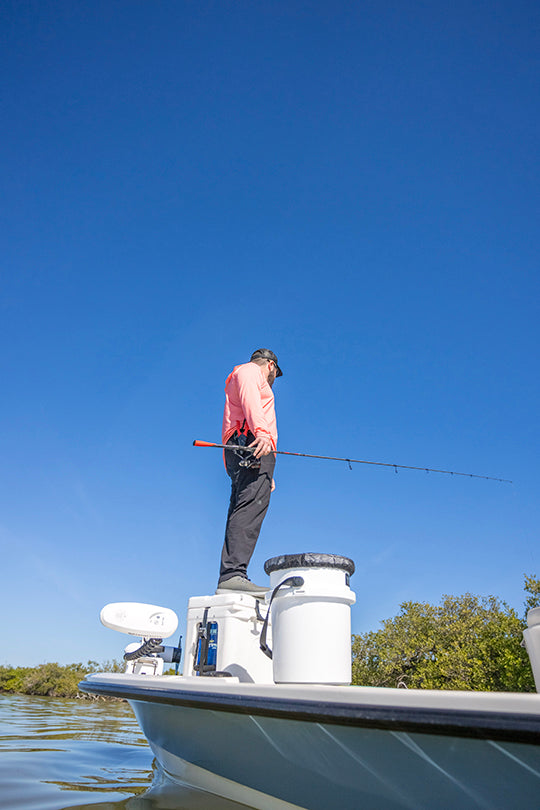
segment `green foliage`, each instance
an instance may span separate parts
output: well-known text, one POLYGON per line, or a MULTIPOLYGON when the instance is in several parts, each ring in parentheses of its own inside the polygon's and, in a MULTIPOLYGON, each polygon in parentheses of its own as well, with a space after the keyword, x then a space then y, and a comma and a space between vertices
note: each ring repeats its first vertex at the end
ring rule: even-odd
POLYGON ((20 667, 15 668, 3 666, 0 666, 0 693, 22 693, 23 691, 24 676, 27 670, 20 667))
POLYGON ((28 694, 58 697, 74 697, 78 692, 77 684, 87 674, 88 669, 80 664, 73 664, 61 667, 58 663, 46 663, 28 672, 23 680, 24 692, 28 694))
POLYGON ((536 607, 540 607, 540 579, 533 575, 525 575, 525 584, 524 589, 529 595, 525 602, 525 622, 526 620, 526 615, 529 610, 536 607))
MULTIPOLYGON (((534 682, 527 654, 521 645, 522 635, 525 623, 514 610, 494 596, 482 597, 466 594, 458 597, 444 596, 441 604, 434 606, 426 603, 404 602, 397 616, 383 622, 382 629, 353 637, 353 683, 360 685, 420 688, 496 691, 534 691, 534 682)), ((532 576, 525 579, 525 588, 530 594, 526 604, 533 607, 531 600, 540 600, 540 581, 532 576)))
POLYGON ((35 667, 16 667, 0 666, 0 693, 12 693, 58 697, 76 697, 81 695, 78 689, 78 683, 88 674, 99 671, 116 672, 124 670, 123 665, 115 661, 108 661, 101 665, 94 661, 88 661, 86 665, 76 663, 62 666, 57 663, 48 663, 35 667))

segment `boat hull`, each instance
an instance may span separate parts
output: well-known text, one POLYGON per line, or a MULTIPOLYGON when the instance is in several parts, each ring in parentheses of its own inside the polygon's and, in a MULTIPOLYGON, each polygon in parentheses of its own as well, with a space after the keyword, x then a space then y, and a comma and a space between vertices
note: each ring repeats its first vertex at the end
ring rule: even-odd
POLYGON ((289 808, 363 810, 503 808, 530 808, 538 806, 540 791, 540 697, 536 695, 507 695, 329 687, 283 687, 219 682, 214 679, 140 679, 117 676, 91 676, 81 686, 88 691, 127 697, 132 705, 140 725, 162 767, 175 779, 263 810, 285 810, 289 808))

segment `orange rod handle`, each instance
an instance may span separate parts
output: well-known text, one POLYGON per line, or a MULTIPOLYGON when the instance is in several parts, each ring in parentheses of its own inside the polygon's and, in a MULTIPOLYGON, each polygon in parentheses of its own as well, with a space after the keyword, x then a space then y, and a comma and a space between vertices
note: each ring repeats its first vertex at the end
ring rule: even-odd
POLYGON ((193 446, 202 447, 214 447, 217 445, 214 443, 207 442, 200 440, 194 440, 193 442, 193 446))

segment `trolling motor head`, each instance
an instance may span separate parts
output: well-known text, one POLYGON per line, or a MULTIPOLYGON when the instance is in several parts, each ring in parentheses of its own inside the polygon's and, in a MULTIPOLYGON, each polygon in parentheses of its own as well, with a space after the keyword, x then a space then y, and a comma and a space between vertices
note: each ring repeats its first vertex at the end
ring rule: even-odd
POLYGON ((162 675, 164 662, 175 664, 177 673, 181 655, 181 636, 177 647, 164 646, 160 643, 176 631, 178 624, 178 616, 170 609, 148 604, 129 602, 107 604, 100 613, 100 619, 103 625, 116 631, 140 637, 140 642, 127 644, 124 653, 127 673, 162 675))

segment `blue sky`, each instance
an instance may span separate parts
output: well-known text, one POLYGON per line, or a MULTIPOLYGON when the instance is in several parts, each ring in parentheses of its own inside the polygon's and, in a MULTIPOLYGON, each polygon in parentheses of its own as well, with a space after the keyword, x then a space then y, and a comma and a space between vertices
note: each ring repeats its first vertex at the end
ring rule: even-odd
POLYGON ((226 375, 261 345, 275 350, 285 374, 275 385, 281 449, 450 469, 513 479, 514 485, 416 472, 280 457, 276 471, 276 491, 249 571, 254 581, 264 582, 263 561, 276 554, 311 550, 344 554, 355 559, 353 631, 375 629, 407 599, 436 602, 446 593, 496 594, 521 611, 523 573, 538 573, 538 394, 539 281, 538 277, 539 7, 533 2, 203 2, 3 2, 2 6, 2 267, 1 272, 0 527, 3 623, 1 663, 27 664, 120 658, 124 639, 99 625, 99 611, 106 602, 128 600, 167 605, 184 617, 188 596, 214 592, 229 492, 219 451, 193 449, 193 438, 219 442, 226 375))

